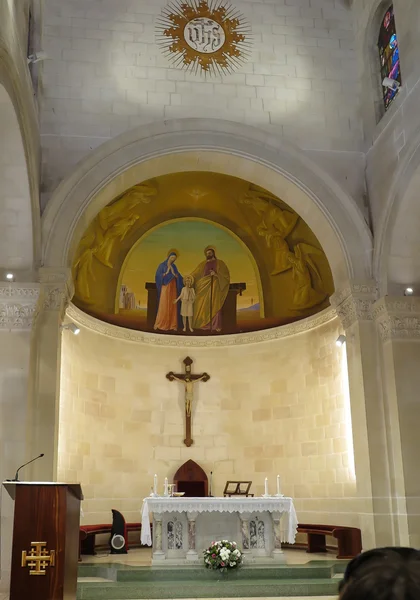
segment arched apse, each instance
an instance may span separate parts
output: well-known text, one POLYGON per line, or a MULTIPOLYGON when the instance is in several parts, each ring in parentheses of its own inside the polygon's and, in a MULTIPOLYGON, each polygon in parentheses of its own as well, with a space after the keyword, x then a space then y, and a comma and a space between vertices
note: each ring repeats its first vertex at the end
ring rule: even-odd
POLYGON ((105 206, 121 193, 140 182, 154 177, 185 171, 209 171, 244 178, 280 197, 306 221, 322 244, 330 264, 336 288, 352 279, 366 280, 371 278, 372 242, 370 232, 356 203, 332 179, 295 149, 282 144, 267 134, 251 127, 225 121, 187 119, 150 125, 124 134, 97 149, 57 188, 43 216, 43 260, 46 267, 70 267, 78 245, 88 225, 105 206))
POLYGON ((78 248, 72 269, 75 292, 73 302, 89 314, 110 322, 136 329, 171 333, 181 326, 177 313, 190 312, 194 322, 194 331, 206 332, 212 315, 218 315, 212 332, 235 333, 279 326, 306 318, 328 307, 334 288, 331 271, 321 244, 304 220, 283 201, 248 181, 214 172, 184 171, 151 179, 136 185, 103 209, 87 228, 78 248), (176 290, 183 300, 177 311, 176 290), (158 313, 166 315, 165 319, 158 317, 158 313))

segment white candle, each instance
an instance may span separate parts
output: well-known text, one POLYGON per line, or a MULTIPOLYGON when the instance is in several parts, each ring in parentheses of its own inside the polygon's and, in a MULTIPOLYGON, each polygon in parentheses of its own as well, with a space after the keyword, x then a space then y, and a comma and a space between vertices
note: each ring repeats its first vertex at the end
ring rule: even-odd
POLYGON ((265 496, 268 496, 268 478, 265 478, 265 496))
POLYGON ((280 477, 281 476, 277 475, 277 495, 279 496, 281 495, 280 482, 280 477))
POLYGON ((156 496, 157 494, 157 492, 158 478, 156 473, 154 476, 154 484, 153 491, 156 496))
POLYGON ((164 496, 168 496, 168 479, 169 478, 165 477, 164 484, 164 496))

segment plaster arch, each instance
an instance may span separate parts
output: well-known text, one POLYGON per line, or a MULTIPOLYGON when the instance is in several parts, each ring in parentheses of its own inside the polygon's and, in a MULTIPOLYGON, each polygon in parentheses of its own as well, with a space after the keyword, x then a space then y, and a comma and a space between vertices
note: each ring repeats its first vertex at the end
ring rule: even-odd
POLYGON ((184 119, 149 125, 123 134, 98 148, 57 188, 43 216, 43 262, 45 267, 60 268, 70 267, 77 246, 87 226, 103 207, 127 189, 140 182, 157 176, 184 171, 211 171, 242 178, 266 189, 286 202, 306 221, 320 241, 330 263, 336 288, 351 279, 366 280, 371 278, 372 242, 370 232, 355 202, 332 179, 295 149, 281 144, 272 136, 251 127, 220 120, 184 119))
POLYGON ((374 251, 374 272, 379 284, 380 295, 400 295, 406 287, 410 285, 420 289, 420 206, 418 196, 418 191, 420 187, 420 128, 418 128, 397 169, 394 176, 384 211, 384 215, 378 229, 374 251))
POLYGON ((26 63, 19 65, 17 60, 13 60, 0 42, 0 129, 3 143, 8 149, 0 158, 0 178, 2 182, 0 193, 0 269, 12 269, 16 274, 18 279, 30 278, 33 271, 39 264, 41 252, 41 225, 39 201, 39 135, 33 91, 26 63))

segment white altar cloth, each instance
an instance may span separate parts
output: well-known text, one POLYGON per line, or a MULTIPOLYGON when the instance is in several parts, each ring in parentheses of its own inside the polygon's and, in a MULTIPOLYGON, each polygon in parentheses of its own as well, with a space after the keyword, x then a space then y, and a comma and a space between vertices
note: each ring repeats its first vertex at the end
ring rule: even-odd
POLYGON ((296 537, 298 521, 292 498, 271 496, 273 497, 233 497, 229 498, 219 497, 188 498, 182 497, 148 497, 144 499, 142 509, 142 521, 141 540, 142 544, 152 546, 152 541, 150 523, 150 513, 207 513, 211 512, 244 514, 268 512, 281 515, 280 528, 281 542, 294 543, 296 537))

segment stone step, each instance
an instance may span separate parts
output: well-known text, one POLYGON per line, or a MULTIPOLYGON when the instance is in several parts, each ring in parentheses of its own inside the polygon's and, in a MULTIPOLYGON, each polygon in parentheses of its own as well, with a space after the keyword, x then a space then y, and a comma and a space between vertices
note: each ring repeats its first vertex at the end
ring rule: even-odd
POLYGON ((78 583, 77 600, 125 600, 203 598, 250 598, 273 597, 302 596, 329 596, 337 594, 338 580, 330 578, 322 579, 279 579, 233 580, 222 576, 218 581, 211 581, 199 579, 191 581, 127 582, 99 583, 78 583))
POLYGON ((93 577, 106 579, 118 582, 162 582, 166 581, 177 582, 196 580, 214 582, 222 577, 224 581, 271 579, 327 579, 338 573, 343 572, 345 565, 330 561, 318 562, 314 561, 303 565, 282 565, 266 567, 256 566, 250 566, 237 570, 233 570, 223 574, 201 567, 180 568, 170 567, 165 568, 135 567, 120 564, 88 565, 79 566, 79 578, 93 577))

